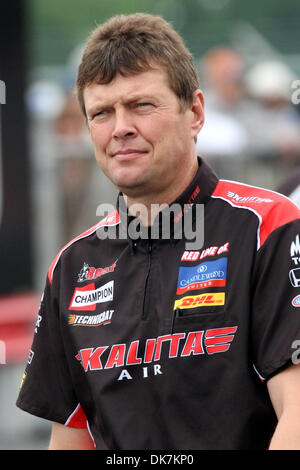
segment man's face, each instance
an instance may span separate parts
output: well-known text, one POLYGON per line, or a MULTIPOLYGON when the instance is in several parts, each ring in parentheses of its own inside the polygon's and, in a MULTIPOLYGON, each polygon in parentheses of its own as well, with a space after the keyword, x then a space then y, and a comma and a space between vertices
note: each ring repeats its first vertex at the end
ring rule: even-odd
POLYGON ((118 74, 110 84, 90 84, 84 91, 84 97, 90 132, 97 162, 108 178, 125 194, 131 198, 145 197, 154 200, 161 199, 160 195, 165 197, 177 187, 180 195, 186 172, 191 172, 191 166, 195 166, 196 158, 194 140, 202 125, 203 121, 202 96, 201 92, 195 93, 195 102, 182 111, 177 97, 168 84, 166 72, 158 67, 138 74, 124 77, 118 74))

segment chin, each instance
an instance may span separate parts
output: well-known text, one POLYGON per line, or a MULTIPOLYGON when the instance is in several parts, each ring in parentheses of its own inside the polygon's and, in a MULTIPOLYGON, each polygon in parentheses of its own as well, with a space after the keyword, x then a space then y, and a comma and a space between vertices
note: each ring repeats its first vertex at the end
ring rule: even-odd
POLYGON ((124 194, 130 197, 136 197, 140 196, 144 194, 144 185, 135 183, 136 184, 127 184, 123 182, 118 185, 116 185, 119 190, 124 194))
POLYGON ((143 187, 143 186, 146 182, 145 174, 138 172, 135 175, 131 170, 130 172, 126 171, 122 171, 117 174, 111 175, 111 177, 108 176, 111 180, 115 186, 116 186, 123 191, 123 189, 132 190, 135 188, 143 187))

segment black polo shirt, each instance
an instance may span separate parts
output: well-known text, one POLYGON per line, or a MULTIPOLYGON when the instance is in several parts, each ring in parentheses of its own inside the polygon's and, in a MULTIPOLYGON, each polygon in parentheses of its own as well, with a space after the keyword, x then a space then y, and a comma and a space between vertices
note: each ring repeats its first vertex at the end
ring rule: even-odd
MULTIPOLYGON (((96 225, 67 244, 57 255, 50 267, 37 321, 34 338, 17 403, 19 407, 38 416, 70 426, 88 428, 98 449, 266 449, 277 422, 269 397, 265 381, 297 359, 296 343, 300 338, 300 235, 299 210, 289 199, 274 192, 236 182, 219 180, 208 166, 199 158, 199 170, 192 182, 174 204, 177 209, 170 217, 170 231, 167 238, 162 230, 156 235, 133 223, 138 219, 128 218, 121 206, 96 225), (187 244, 187 226, 180 233, 184 221, 199 232, 203 231, 202 244, 195 247, 187 244)), ((164 220, 162 215, 157 225, 161 229, 164 220)))

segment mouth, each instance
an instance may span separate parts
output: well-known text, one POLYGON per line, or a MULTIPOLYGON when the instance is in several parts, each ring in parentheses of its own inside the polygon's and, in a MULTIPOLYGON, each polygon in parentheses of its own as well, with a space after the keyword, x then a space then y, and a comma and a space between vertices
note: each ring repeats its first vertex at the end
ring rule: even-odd
POLYGON ((129 148, 131 149, 126 149, 118 150, 112 153, 111 156, 115 159, 119 160, 120 161, 129 161, 137 158, 147 153, 147 151, 143 150, 136 149, 132 148, 133 149, 129 148))

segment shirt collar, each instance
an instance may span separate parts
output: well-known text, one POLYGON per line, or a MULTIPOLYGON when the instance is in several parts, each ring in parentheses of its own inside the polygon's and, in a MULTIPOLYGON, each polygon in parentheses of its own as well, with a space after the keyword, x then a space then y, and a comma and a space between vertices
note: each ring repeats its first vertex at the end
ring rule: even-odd
MULTIPOLYGON (((198 170, 192 181, 179 197, 171 204, 167 208, 162 210, 157 216, 154 223, 159 234, 155 238, 162 239, 162 227, 165 216, 170 223, 170 237, 171 241, 175 238, 175 234, 178 224, 182 224, 182 219, 188 211, 193 210, 194 204, 206 204, 214 190, 218 182, 218 178, 208 164, 200 157, 198 157, 198 170)), ((123 194, 119 193, 117 201, 117 209, 120 216, 120 230, 127 231, 128 239, 132 239, 130 228, 130 224, 141 235, 136 239, 153 239, 153 227, 146 227, 140 224, 139 220, 135 217, 129 214, 123 194)))

